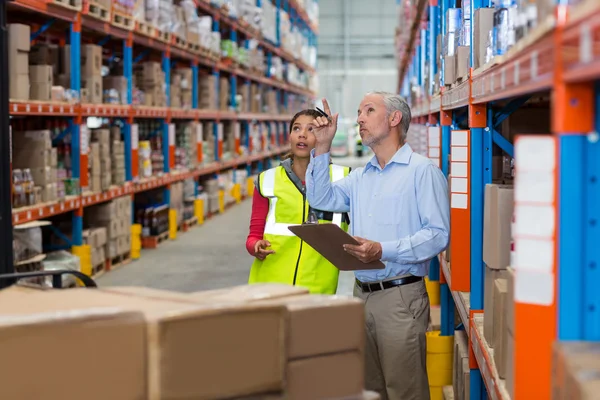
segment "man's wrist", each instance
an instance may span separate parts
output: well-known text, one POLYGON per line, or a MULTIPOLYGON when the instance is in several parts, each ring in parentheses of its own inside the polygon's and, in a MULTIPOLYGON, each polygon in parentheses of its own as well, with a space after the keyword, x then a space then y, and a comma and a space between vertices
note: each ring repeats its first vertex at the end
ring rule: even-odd
POLYGON ((326 154, 330 152, 331 146, 330 144, 318 144, 315 146, 315 150, 314 155, 316 157, 321 155, 326 154))

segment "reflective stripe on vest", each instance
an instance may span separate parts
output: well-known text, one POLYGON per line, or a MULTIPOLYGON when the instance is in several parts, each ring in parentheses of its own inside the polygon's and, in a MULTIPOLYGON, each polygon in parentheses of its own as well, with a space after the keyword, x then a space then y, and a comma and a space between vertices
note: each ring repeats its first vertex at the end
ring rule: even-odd
POLYGON ((276 223, 275 216, 276 204, 278 199, 274 196, 276 167, 263 172, 260 189, 262 196, 269 199, 269 210, 266 221, 265 229, 264 233, 267 234, 287 236, 295 236, 288 228, 291 224, 280 223, 276 223))
MULTIPOLYGON (((277 198, 274 194, 275 178, 276 168, 272 168, 264 172, 260 184, 260 191, 263 197, 269 197, 269 209, 266 221, 264 233, 266 234, 286 236, 296 236, 287 228, 294 224, 277 223, 275 218, 276 210, 277 198)), ((331 165, 331 181, 334 182, 343 179, 345 176, 345 171, 344 167, 336 165, 331 165)), ((333 223, 341 227, 342 223, 342 213, 334 213, 332 223, 333 223)))

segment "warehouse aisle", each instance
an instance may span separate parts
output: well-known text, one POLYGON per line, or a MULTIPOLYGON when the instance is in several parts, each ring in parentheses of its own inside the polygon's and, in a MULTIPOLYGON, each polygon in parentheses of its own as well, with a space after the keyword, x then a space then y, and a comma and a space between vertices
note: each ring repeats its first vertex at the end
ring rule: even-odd
MULTIPOLYGON (((252 259, 245 250, 245 244, 251 210, 251 201, 247 200, 230 208, 223 214, 207 220, 203 226, 196 227, 185 233, 179 233, 177 240, 164 242, 157 250, 143 250, 140 259, 104 275, 96 280, 100 286, 142 286, 160 289, 188 292, 221 288, 246 283, 252 259)), ((352 294, 354 275, 346 272, 341 274, 338 293, 348 295, 352 294)), ((336 163, 353 167, 364 165, 369 158, 360 159, 352 158, 334 159, 336 163)))

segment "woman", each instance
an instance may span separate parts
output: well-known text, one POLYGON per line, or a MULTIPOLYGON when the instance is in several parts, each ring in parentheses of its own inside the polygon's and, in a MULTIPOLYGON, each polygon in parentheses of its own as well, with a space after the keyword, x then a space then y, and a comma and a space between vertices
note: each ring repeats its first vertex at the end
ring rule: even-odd
MULTIPOLYGON (((315 119, 323 115, 315 110, 308 109, 298 113, 292 118, 289 137, 291 152, 285 157, 280 166, 262 172, 255 183, 250 231, 246 244, 248 252, 256 258, 251 268, 249 283, 275 282, 306 287, 311 293, 336 294, 339 270, 322 256, 287 229, 287 225, 298 225, 315 216, 322 223, 336 223, 346 231, 349 223, 347 215, 321 211, 310 208, 305 195, 305 175, 310 159, 310 152, 315 147, 316 139, 313 132, 315 119)), ((332 181, 341 179, 348 175, 350 168, 330 165, 332 181)))

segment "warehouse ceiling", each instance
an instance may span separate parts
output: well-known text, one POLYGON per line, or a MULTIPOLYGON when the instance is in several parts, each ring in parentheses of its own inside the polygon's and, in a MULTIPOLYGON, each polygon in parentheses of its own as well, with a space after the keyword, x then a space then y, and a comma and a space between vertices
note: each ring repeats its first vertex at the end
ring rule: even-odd
POLYGON ((396 2, 392 0, 319 0, 318 68, 320 86, 319 95, 330 99, 343 118, 354 120, 356 116, 356 109, 364 93, 371 90, 382 90, 395 91, 397 72, 394 50, 394 34, 397 24, 397 9, 396 2))

